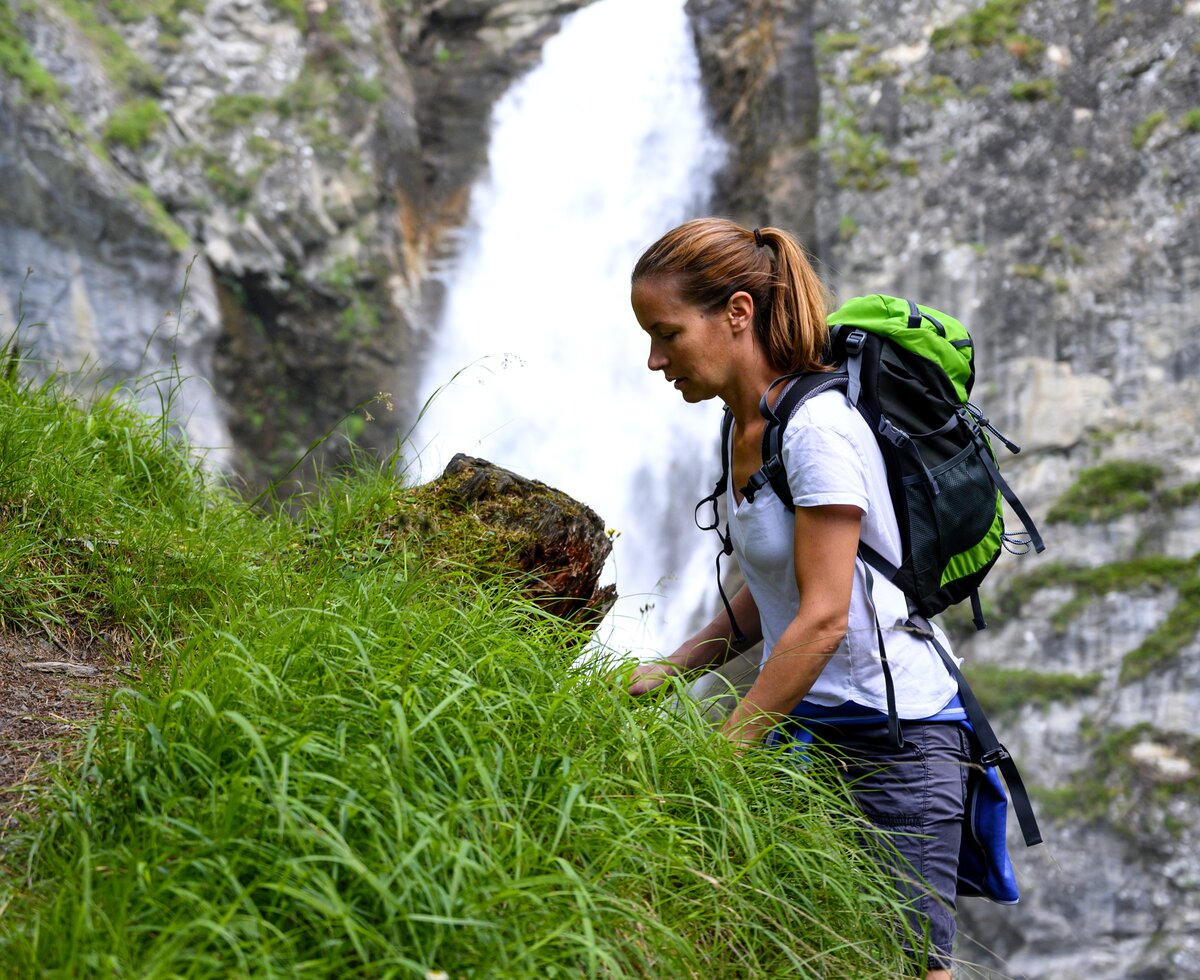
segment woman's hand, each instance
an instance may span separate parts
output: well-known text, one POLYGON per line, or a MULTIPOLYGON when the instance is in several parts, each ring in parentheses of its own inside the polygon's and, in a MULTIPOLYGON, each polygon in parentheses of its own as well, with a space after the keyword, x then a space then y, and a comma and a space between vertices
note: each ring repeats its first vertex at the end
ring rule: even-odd
POLYGON ((668 679, 678 673, 678 668, 670 662, 648 662, 637 665, 628 675, 627 692, 632 695, 642 695, 662 685, 668 679))

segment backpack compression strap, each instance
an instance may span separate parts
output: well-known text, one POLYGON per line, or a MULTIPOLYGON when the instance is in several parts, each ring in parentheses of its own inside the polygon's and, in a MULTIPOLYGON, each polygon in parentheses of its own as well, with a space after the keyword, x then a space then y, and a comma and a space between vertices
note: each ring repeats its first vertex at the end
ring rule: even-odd
POLYGON ((1042 553, 1045 549, 1045 544, 1030 514, 1001 475, 991 453, 979 434, 978 429, 984 426, 999 437, 1010 451, 1016 453, 1020 451, 1019 447, 998 433, 986 417, 979 414, 977 410, 969 402, 963 412, 975 423, 975 439, 979 458, 987 470, 992 481, 1024 526, 1028 539, 1025 549, 1031 544, 1037 553, 1042 553))
POLYGON ((1000 770, 1009 789, 1013 805, 1026 845, 1031 847, 1043 841, 1028 793, 1015 763, 1008 751, 999 741, 982 708, 955 660, 938 641, 927 619, 914 614, 907 625, 918 635, 929 641, 958 685, 960 699, 980 744, 981 752, 980 763, 986 767, 996 766, 1000 770))

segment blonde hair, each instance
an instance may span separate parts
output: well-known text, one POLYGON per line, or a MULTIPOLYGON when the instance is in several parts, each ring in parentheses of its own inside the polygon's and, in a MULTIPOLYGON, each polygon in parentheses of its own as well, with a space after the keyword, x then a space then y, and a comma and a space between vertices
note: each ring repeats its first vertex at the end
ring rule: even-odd
POLYGON ((788 232, 772 227, 750 230, 724 218, 705 218, 689 221, 666 233, 640 256, 631 275, 632 283, 647 279, 672 280, 683 300, 709 313, 721 309, 733 294, 743 290, 755 300, 755 336, 772 364, 782 372, 827 370, 824 359, 828 338, 826 316, 829 301, 827 292, 800 243, 788 232))

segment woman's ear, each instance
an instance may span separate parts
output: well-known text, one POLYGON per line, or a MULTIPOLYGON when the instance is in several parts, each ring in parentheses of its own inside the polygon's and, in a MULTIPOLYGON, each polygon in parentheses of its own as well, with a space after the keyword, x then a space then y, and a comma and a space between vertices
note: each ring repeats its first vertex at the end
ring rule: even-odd
POLYGON ((754 317, 754 301, 751 295, 745 291, 737 291, 730 296, 726 305, 726 313, 729 317, 731 325, 736 332, 753 327, 754 317))

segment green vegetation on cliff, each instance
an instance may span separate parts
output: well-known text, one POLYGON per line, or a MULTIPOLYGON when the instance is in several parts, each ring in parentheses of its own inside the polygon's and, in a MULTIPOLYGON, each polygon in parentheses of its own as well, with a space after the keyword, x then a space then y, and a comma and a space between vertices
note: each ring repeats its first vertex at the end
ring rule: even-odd
POLYGON ((1050 624, 1058 632, 1065 632, 1080 614, 1092 603, 1111 593, 1154 592, 1175 592, 1174 604, 1164 620, 1134 648, 1124 655, 1120 676, 1121 684, 1137 681, 1173 664, 1182 650, 1200 635, 1200 555, 1185 559, 1162 555, 1150 555, 1092 567, 1077 567, 1058 562, 1044 564, 1031 573, 1010 580, 996 602, 1001 616, 1005 621, 1018 617, 1024 604, 1036 593, 1047 588, 1069 589, 1072 593, 1050 616, 1050 624))
POLYGON ((1070 701, 1097 693, 1102 679, 1098 673, 1083 675, 1061 672, 1054 672, 1007 668, 989 664, 975 663, 967 668, 969 681, 975 693, 989 714, 997 716, 1013 715, 1028 707, 1035 710, 1047 708, 1057 702, 1070 701))
POLYGON ((1083 470, 1074 483, 1053 506, 1048 515, 1048 520, 1084 524, 1107 521, 1128 513, 1147 509, 1163 475, 1163 469, 1156 464, 1133 460, 1113 460, 1098 466, 1083 470))
POLYGON ((1126 728, 1102 728, 1087 722, 1079 730, 1087 761, 1058 788, 1038 788, 1039 810, 1051 819, 1093 823, 1102 821, 1134 839, 1175 831, 1168 806, 1172 800, 1195 797, 1200 788, 1200 740, 1160 731, 1145 722, 1126 728))
POLYGON ((257 509, 212 479, 174 440, 167 422, 135 416, 118 393, 83 407, 56 385, 28 386, 7 357, 0 383, 0 623, 10 638, 33 629, 130 650, 123 688, 109 694, 93 723, 63 747, 63 763, 29 783, 16 824, 0 831, 0 974, 7 976, 455 976, 701 976, 894 977, 904 972, 893 930, 899 907, 861 852, 846 800, 814 771, 801 772, 766 750, 736 757, 698 715, 663 698, 630 699, 577 661, 588 637, 517 594, 512 581, 411 537, 397 514, 416 497, 377 463, 362 463, 289 511, 257 509))
POLYGON ((977 55, 986 47, 1016 39, 1028 41, 1027 37, 1018 33, 1018 18, 1030 0, 987 0, 982 5, 959 17, 949 24, 934 29, 930 38, 934 49, 941 50, 958 47, 966 47, 977 55))
POLYGON ((121 144, 133 150, 139 149, 167 120, 166 114, 153 99, 138 99, 123 104, 110 115, 105 125, 104 135, 107 142, 121 144))
POLYGON ((61 93, 59 83, 34 56, 18 27, 8 0, 0 0, 0 72, 20 82, 25 92, 31 97, 57 99, 61 93))

